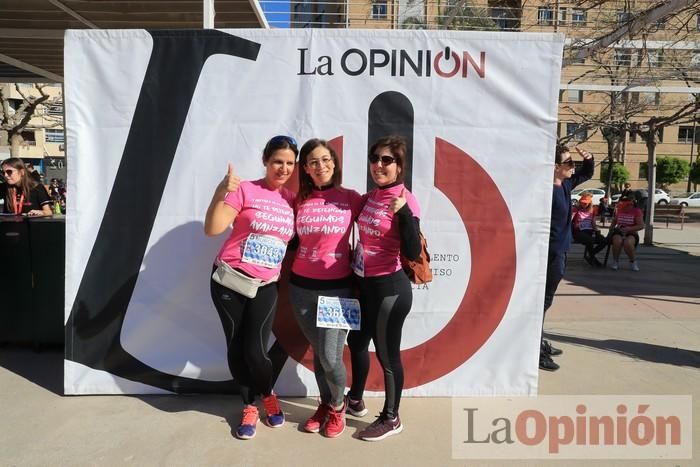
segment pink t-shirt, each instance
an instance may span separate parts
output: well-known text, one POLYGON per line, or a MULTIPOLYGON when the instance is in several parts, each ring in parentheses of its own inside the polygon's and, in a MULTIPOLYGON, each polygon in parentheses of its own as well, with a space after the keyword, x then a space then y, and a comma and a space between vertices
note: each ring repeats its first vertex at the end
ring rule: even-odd
POLYGON ((641 209, 634 207, 636 208, 627 209, 623 211, 618 211, 616 214, 616 220, 617 218, 616 226, 621 227, 632 226, 636 225, 635 217, 641 217, 643 214, 641 209))
POLYGON ((593 221, 594 213, 592 209, 590 211, 574 208, 573 211, 574 212, 573 219, 573 225, 576 230, 593 230, 593 221))
POLYGON ((238 211, 231 234, 224 243, 217 258, 253 277, 263 280, 269 280, 278 275, 287 243, 293 237, 294 221, 293 202, 295 195, 287 189, 275 190, 269 188, 263 179, 255 181, 242 181, 237 191, 227 193, 224 202, 238 211))
POLYGON ((361 207, 361 196, 356 191, 342 188, 331 188, 321 191, 313 190, 309 197, 297 208, 295 227, 300 242, 291 270, 297 275, 313 279, 329 280, 345 278, 351 274, 349 239, 352 231, 352 225, 361 207))
MULTIPOLYGON (((361 244, 357 248, 357 253, 361 252, 364 270, 363 277, 373 277, 391 274, 401 269, 400 258, 400 243, 399 220, 390 207, 392 199, 399 196, 404 189, 407 203, 414 217, 420 218, 420 209, 414 195, 406 189, 402 183, 389 188, 376 188, 367 194, 367 200, 358 218, 359 240, 361 244)), ((355 268, 356 274, 359 269, 355 268)))

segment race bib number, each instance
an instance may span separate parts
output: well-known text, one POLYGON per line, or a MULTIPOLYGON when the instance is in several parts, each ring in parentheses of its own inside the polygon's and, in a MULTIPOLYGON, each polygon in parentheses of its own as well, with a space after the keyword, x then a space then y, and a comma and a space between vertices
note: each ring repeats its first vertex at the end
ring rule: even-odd
POLYGON ((319 296, 317 307, 317 319, 316 323, 317 327, 328 328, 333 328, 353 330, 359 330, 361 325, 360 308, 359 300, 348 298, 319 296))
POLYGON ((364 277, 364 250, 361 242, 357 242, 356 247, 354 253, 352 267, 354 273, 360 277, 364 277))
POLYGON ((272 236, 260 234, 250 234, 247 238, 245 244, 242 258, 242 262, 253 264, 269 268, 274 268, 279 267, 284 257, 287 244, 278 238, 272 236))

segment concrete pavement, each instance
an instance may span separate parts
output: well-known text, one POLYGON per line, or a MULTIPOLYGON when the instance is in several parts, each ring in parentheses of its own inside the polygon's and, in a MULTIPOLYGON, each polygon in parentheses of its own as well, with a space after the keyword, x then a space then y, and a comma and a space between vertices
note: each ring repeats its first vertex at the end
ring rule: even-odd
POLYGON ((690 223, 681 231, 678 225, 655 229, 655 247, 639 247, 640 273, 632 272, 623 260, 621 271, 593 269, 582 260, 582 248, 575 244, 570 255, 569 266, 545 325, 547 336, 565 351, 557 360, 563 366, 555 373, 540 372, 540 394, 691 394, 694 398, 694 460, 635 461, 585 460, 488 461, 451 459, 451 402, 449 398, 403 398, 402 405, 403 434, 375 444, 358 441, 355 434, 380 410, 382 399, 368 399, 370 415, 363 419, 348 417, 348 429, 342 437, 332 440, 300 432, 298 427, 315 409, 314 399, 284 399, 283 406, 289 422, 277 431, 261 426, 255 439, 244 443, 231 437, 231 429, 237 425, 241 406, 236 396, 112 396, 62 397, 62 352, 56 351, 35 352, 16 348, 0 348, 0 466, 98 466, 289 465, 312 466, 379 465, 422 466, 461 465, 684 466, 700 465, 700 299, 700 223, 690 223))

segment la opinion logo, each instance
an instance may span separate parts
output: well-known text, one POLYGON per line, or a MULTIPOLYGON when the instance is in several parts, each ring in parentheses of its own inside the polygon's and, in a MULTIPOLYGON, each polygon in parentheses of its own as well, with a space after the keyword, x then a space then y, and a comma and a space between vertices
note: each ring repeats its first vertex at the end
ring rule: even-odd
POLYGON ((395 76, 431 77, 433 73, 442 78, 450 78, 457 76, 468 78, 470 67, 483 80, 486 75, 486 51, 479 51, 479 62, 467 51, 463 51, 459 54, 447 47, 436 53, 431 50, 415 50, 393 49, 389 50, 373 48, 366 51, 356 48, 351 48, 342 53, 341 57, 335 59, 329 55, 320 55, 315 60, 311 56, 309 48, 298 48, 299 56, 299 70, 298 75, 310 75, 331 76, 335 74, 338 68, 345 74, 351 76, 368 75, 373 77, 377 74, 395 76))
MULTIPOLYGON (((213 54, 225 54, 256 61, 261 44, 215 30, 198 31, 149 31, 153 39, 153 47, 122 157, 100 227, 82 277, 66 326, 66 359, 134 381, 174 392, 235 392, 234 381, 211 382, 169 374, 151 367, 127 352, 120 342, 120 335, 191 101, 204 63, 213 54), (149 182, 134 191, 132 183, 144 173, 149 173, 149 182)), ((469 236, 472 270, 469 283, 459 306, 452 318, 439 333, 419 345, 401 352, 406 369, 405 388, 419 386, 447 374, 469 359, 486 341, 502 319, 511 295, 515 278, 515 235, 510 213, 496 185, 486 171, 465 152, 446 141, 435 138, 435 187, 444 193, 457 210, 469 236)), ((369 107, 368 142, 389 134, 405 135, 412 150, 413 110, 407 98, 399 93, 387 92, 377 97, 369 107)), ((288 355, 310 368, 308 345, 290 312, 285 287, 287 282, 282 280, 281 301, 274 328, 278 340, 271 355, 279 371, 288 355)), ((378 391, 383 385, 382 372, 373 358, 366 389, 378 391)), ((342 157, 341 137, 334 141, 342 157)), ((406 168, 411 171, 412 151, 406 168)))

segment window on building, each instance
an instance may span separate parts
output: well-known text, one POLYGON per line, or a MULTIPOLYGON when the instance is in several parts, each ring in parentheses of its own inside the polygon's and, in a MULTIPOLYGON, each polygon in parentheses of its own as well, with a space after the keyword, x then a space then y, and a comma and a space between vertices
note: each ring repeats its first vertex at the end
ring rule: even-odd
POLYGON ((700 12, 696 17, 696 30, 700 31, 700 12))
POLYGON ((65 143, 65 134, 64 130, 60 129, 46 129, 46 142, 57 143, 65 143))
POLYGON ((553 25, 554 13, 553 8, 547 6, 543 6, 538 8, 538 25, 553 25))
POLYGON ((59 104, 55 104, 47 106, 46 111, 48 115, 55 116, 62 116, 63 114, 63 106, 59 104))
POLYGON ((575 64, 585 64, 585 58, 577 58, 577 55, 580 49, 576 49, 572 48, 571 50, 570 48, 570 55, 569 57, 570 63, 575 64))
POLYGON ((567 21, 567 10, 569 10, 565 7, 560 7, 558 11, 559 13, 558 20, 558 24, 561 25, 565 25, 567 21))
POLYGON ((667 18, 663 18, 657 21, 656 20, 655 26, 657 30, 662 30, 666 28, 666 24, 667 18))
POLYGON ((628 93, 628 102, 632 104, 638 104, 639 102, 639 92, 630 92, 632 93, 628 93))
POLYGON ((614 55, 615 65, 620 66, 632 66, 632 60, 633 54, 631 49, 616 49, 614 55))
POLYGON ((638 178, 641 180, 647 180, 648 178, 648 164, 645 162, 640 162, 639 167, 638 178))
POLYGON ((32 146, 37 144, 36 143, 35 135, 34 131, 22 131, 20 134, 25 144, 32 145, 32 146))
POLYGON ((648 50, 648 62, 650 67, 661 67, 663 60, 663 50, 659 49, 653 50, 648 50))
POLYGON ((631 18, 631 12, 622 10, 618 10, 616 14, 617 18, 618 25, 623 25, 629 22, 631 18))
POLYGON ((640 102, 647 105, 659 105, 660 101, 660 94, 655 92, 641 92, 640 95, 640 102))
POLYGON ((581 90, 568 90, 567 93, 567 102, 575 103, 579 103, 583 102, 583 91, 581 90))
POLYGON ((633 132, 629 132, 629 142, 633 143, 637 142, 637 134, 633 132))
POLYGON ((572 140, 579 142, 586 141, 587 137, 587 129, 583 126, 577 123, 567 123, 567 136, 573 136, 572 140))
POLYGON ((587 14, 585 10, 581 9, 575 9, 572 9, 571 19, 572 25, 577 26, 582 26, 586 24, 586 16, 587 14))
POLYGON ((387 19, 387 5, 386 1, 374 1, 372 5, 372 19, 387 19))
POLYGON ((693 142, 693 135, 694 137, 695 143, 700 143, 700 128, 695 128, 691 126, 680 126, 678 132, 678 143, 689 144, 693 142))
POLYGON ((627 103, 628 101, 628 93, 624 92, 613 92, 612 95, 613 100, 615 104, 619 105, 623 105, 627 103))

